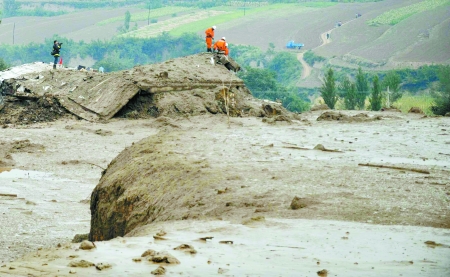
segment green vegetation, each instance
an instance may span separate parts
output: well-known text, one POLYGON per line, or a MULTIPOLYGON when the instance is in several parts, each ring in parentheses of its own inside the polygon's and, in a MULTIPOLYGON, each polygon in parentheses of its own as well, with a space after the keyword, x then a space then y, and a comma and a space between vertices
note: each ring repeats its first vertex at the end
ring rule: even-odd
POLYGON ((367 24, 374 26, 389 24, 390 25, 394 25, 407 18, 415 14, 423 12, 437 8, 444 5, 450 5, 450 0, 425 0, 418 3, 392 10, 390 10, 382 14, 371 20, 367 21, 367 24))
POLYGON ((67 13, 62 11, 55 12, 51 11, 47 11, 40 7, 37 7, 37 8, 30 10, 19 10, 13 15, 16 16, 33 16, 48 17, 62 15, 67 13))
POLYGON ((412 107, 420 107, 426 114, 432 114, 432 109, 435 114, 443 115, 450 111, 450 70, 450 66, 438 65, 424 66, 417 69, 409 69, 393 70, 385 72, 375 72, 372 74, 364 73, 360 67, 356 73, 354 69, 338 67, 334 68, 334 76, 338 85, 337 91, 339 99, 335 107, 341 109, 345 109, 352 110, 357 108, 363 110, 368 106, 372 110, 378 110, 378 107, 383 107, 383 101, 387 96, 387 87, 389 86, 390 98, 390 106, 400 109, 405 113, 412 107), (370 90, 369 83, 373 83, 370 90), (366 99, 370 93, 369 100, 366 99), (426 92, 431 90, 431 94, 426 92), (375 91, 375 82, 377 89, 375 91))
MULTIPOLYGON (((169 59, 188 55, 201 52, 204 47, 204 40, 195 34, 187 34, 180 38, 176 38, 171 36, 166 33, 164 33, 156 38, 148 39, 124 38, 116 38, 110 41, 102 41, 98 40, 88 43, 82 42, 76 42, 72 40, 59 37, 56 39, 64 43, 61 52, 61 56, 67 61, 80 55, 83 58, 90 56, 98 62, 93 66, 97 68, 100 64, 108 71, 127 69, 139 64, 158 63, 169 59)), ((18 65, 38 61, 51 61, 53 57, 49 55, 55 38, 48 39, 42 44, 31 43, 26 45, 0 45, 0 58, 13 65, 18 65)))
POLYGON ((238 63, 245 69, 237 74, 245 83, 255 97, 275 101, 281 101, 282 105, 290 111, 301 112, 309 109, 309 100, 306 94, 311 93, 308 91, 300 91, 294 85, 301 71, 301 67, 294 54, 286 52, 275 52, 273 45, 269 45, 269 49, 264 53, 259 48, 251 46, 239 46, 231 45, 230 50, 238 63))
POLYGON ((298 4, 306 7, 315 8, 324 8, 333 6, 337 4, 338 3, 331 1, 333 2, 306 2, 300 3, 298 4))
POLYGON ((277 72, 277 81, 283 84, 287 85, 291 85, 295 84, 296 80, 297 80, 302 68, 295 55, 295 54, 288 52, 277 52, 268 64, 268 69, 277 72))
POLYGON ((338 98, 336 87, 336 84, 333 71, 330 67, 325 75, 325 79, 323 84, 321 88, 320 89, 321 96, 323 99, 325 103, 330 109, 334 109, 338 98))
POLYGON ((130 23, 131 15, 129 11, 126 11, 124 21, 124 25, 119 27, 118 30, 119 33, 124 33, 129 31, 130 29, 130 23))
POLYGON ((276 80, 277 76, 276 72, 268 69, 264 69, 247 67, 246 70, 240 73, 239 77, 244 80, 246 85, 255 97, 262 99, 267 99, 273 101, 281 101, 282 105, 287 109, 294 112, 301 112, 309 109, 309 104, 300 98, 295 88, 283 86, 276 80))
POLYGON ((418 107, 424 111, 424 113, 428 115, 432 115, 433 114, 432 110, 432 106, 436 104, 435 103, 433 97, 428 94, 413 95, 409 94, 404 94, 402 98, 394 102, 392 106, 400 110, 405 113, 409 111, 412 107, 418 107))
POLYGON ((311 50, 309 50, 304 53, 303 58, 310 66, 313 66, 316 62, 320 62, 325 61, 325 58, 314 54, 311 50))
POLYGON ((375 111, 379 111, 381 109, 382 105, 382 97, 381 88, 379 83, 379 79, 378 75, 375 75, 373 79, 373 83, 371 93, 370 102, 370 106, 371 110, 375 111))
POLYGON ((382 85, 383 83, 383 89, 388 90, 389 90, 390 95, 389 96, 389 102, 394 102, 401 98, 402 97, 402 93, 400 90, 401 79, 399 75, 395 71, 391 70, 386 75, 383 80, 382 85))
POLYGON ((435 104, 431 107, 432 113, 439 115, 444 115, 450 112, 450 66, 445 66, 440 69, 439 74, 439 81, 438 88, 433 93, 435 104))
MULTIPOLYGON (((136 13, 131 14, 130 22, 134 22, 141 21, 146 21, 150 18, 151 19, 155 19, 161 17, 183 12, 191 11, 192 9, 190 8, 174 6, 165 6, 167 7, 155 8, 150 8, 150 11, 148 11, 136 13)), ((100 26, 116 22, 119 22, 124 20, 123 16, 118 17, 110 18, 109 19, 98 22, 97 25, 101 25, 100 26)))
POLYGON ((3 15, 6 19, 6 17, 14 16, 20 6, 21 5, 14 0, 3 0, 3 15))
MULTIPOLYGON (((207 28, 208 26, 217 25, 244 17, 244 12, 241 10, 235 10, 227 13, 214 16, 201 20, 181 25, 178 27, 170 31, 170 35, 178 36, 184 33, 189 32, 195 32, 203 30, 207 28)), ((270 5, 252 8, 252 9, 246 11, 246 17, 252 14, 265 12, 269 11, 273 11, 275 9, 291 8, 293 5, 285 4, 273 4, 275 5, 270 5)))
POLYGON ((367 78, 360 66, 356 75, 356 103, 357 107, 361 110, 364 110, 365 106, 365 102, 366 98, 369 93, 369 88, 367 78))
POLYGON ((344 100, 344 105, 345 109, 350 110, 355 110, 355 109, 357 105, 356 84, 350 81, 349 77, 347 75, 344 80, 339 86, 338 93, 339 91, 339 97, 343 98, 344 100))
POLYGON ((123 0, 105 1, 95 0, 91 1, 73 0, 64 1, 66 0, 58 1, 26 1, 6 0, 2 0, 4 8, 4 17, 21 16, 55 16, 67 13, 68 10, 73 9, 79 10, 80 9, 110 8, 129 5, 133 5, 146 1, 142 0, 123 0), (56 6, 57 10, 46 10, 45 5, 49 3, 52 4, 52 9, 56 6), (27 5, 28 6, 23 8, 22 5, 27 5))
POLYGON ((0 71, 2 71, 10 67, 1 57, 0 60, 0 71))

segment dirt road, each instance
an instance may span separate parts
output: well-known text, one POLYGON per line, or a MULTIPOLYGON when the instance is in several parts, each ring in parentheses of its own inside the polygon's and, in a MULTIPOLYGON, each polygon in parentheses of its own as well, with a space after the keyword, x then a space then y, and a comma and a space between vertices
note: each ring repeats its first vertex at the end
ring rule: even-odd
MULTIPOLYGON (((312 68, 303 58, 304 52, 297 54, 297 59, 299 60, 302 65, 303 69, 301 76, 302 81, 303 80, 307 78, 311 75, 312 69, 312 68)), ((318 46, 311 49, 312 50, 316 49, 332 42, 331 38, 331 33, 334 29, 338 28, 339 27, 335 27, 321 34, 320 36, 322 43, 318 46), (330 36, 329 38, 327 38, 327 34, 329 34, 330 36)), ((341 25, 341 26, 346 24, 356 19, 352 19, 352 20, 347 21, 341 25)))
MULTIPOLYGON (((169 240, 164 243, 128 238, 129 243, 120 243, 120 239, 103 243, 105 253, 121 249, 118 244, 136 252, 123 251, 110 261, 98 251, 102 259, 111 263, 116 270, 150 270, 145 266, 133 263, 124 269, 124 262, 131 260, 130 256, 140 256, 142 243, 150 243, 149 247, 158 250, 176 247, 178 242, 191 243, 196 236, 205 236, 212 233, 219 239, 212 244, 196 244, 199 260, 190 261, 184 256, 179 257, 185 267, 172 267, 171 272, 192 272, 191 276, 198 276, 207 258, 211 259, 216 273, 219 268, 228 267, 217 259, 222 255, 240 255, 246 251, 254 252, 258 248, 277 270, 282 270, 282 263, 277 266, 272 250, 287 249, 281 256, 290 261, 285 268, 307 274, 323 268, 316 266, 316 261, 337 273, 354 272, 353 263, 365 263, 365 268, 377 267, 383 277, 393 272, 414 275, 422 269, 437 276, 446 276, 450 269, 442 259, 448 255, 450 241, 447 235, 450 224, 449 200, 450 194, 449 174, 450 160, 448 150, 449 138, 444 135, 450 127, 449 118, 421 118, 415 115, 372 113, 385 119, 362 123, 317 122, 320 111, 304 114, 304 121, 269 125, 256 118, 233 118, 229 129, 225 116, 200 116, 179 120, 169 126, 155 120, 115 120, 106 124, 69 120, 31 125, 27 127, 2 129, 1 143, 28 140, 9 154, 16 163, 12 170, 7 168, 0 174, 1 194, 17 194, 17 197, 0 197, 2 235, 0 240, 1 274, 50 274, 68 263, 67 257, 71 255, 94 259, 89 253, 72 253, 77 246, 43 251, 41 256, 31 255, 12 263, 10 261, 25 253, 70 242, 74 235, 89 232, 89 197, 103 170, 114 157, 126 147, 148 136, 176 132, 180 142, 176 151, 181 155, 206 161, 219 173, 229 177, 225 183, 216 184, 217 189, 226 189, 223 195, 231 204, 215 211, 216 217, 201 217, 196 220, 162 223, 153 227, 169 231, 169 240), (360 252, 365 258, 352 257, 353 262, 348 264, 329 256, 324 251, 306 258, 315 264, 301 269, 295 259, 291 261, 289 247, 302 247, 308 249, 323 249, 329 237, 317 233, 317 238, 307 231, 315 226, 326 234, 334 234, 332 245, 350 251, 360 252), (310 226, 304 228, 308 243, 298 243, 298 239, 282 230, 300 230, 295 219, 313 220, 310 226), (367 241, 352 240, 352 234, 365 234, 366 230, 384 230, 370 238, 375 248, 358 247, 359 243, 366 245, 367 241), (362 167, 359 163, 370 163, 428 170, 430 174, 402 170, 362 167), (407 250, 377 260, 375 253, 392 251, 392 239, 407 250), (249 247, 226 248, 216 244, 220 238, 234 240, 249 247), (294 195, 305 199, 305 209, 291 210, 289 206, 294 195), (445 246, 435 249, 427 248, 424 242, 430 240, 445 246), (311 150, 319 143, 337 152, 311 150), (251 233, 229 224, 254 227, 251 233), (253 242, 247 233, 264 239, 253 242), (345 237, 349 237, 347 248, 341 245, 345 237), (55 255, 53 260, 44 259, 45 255, 55 255), (186 264, 193 264, 199 267, 186 269, 186 264), (400 237, 410 238, 410 242, 401 242, 400 237), (206 223, 218 218, 220 223, 206 223), (270 238, 284 238, 277 243, 270 238), (282 222, 286 217, 295 220, 282 222), (433 263, 422 263, 424 258, 433 263), (259 229, 265 235, 258 235, 259 229), (389 240, 381 233, 389 235, 389 240)), ((228 269, 233 274, 249 273, 252 264, 259 259, 248 257, 239 270, 235 264, 228 269)), ((155 234, 152 226, 135 231, 135 235, 155 234)), ((100 272, 107 277, 118 271, 100 272)), ((77 268, 82 277, 86 269, 77 268)))
POLYGON ((302 65, 303 68, 301 76, 301 79, 305 79, 310 76, 312 69, 312 68, 303 58, 304 52, 302 52, 297 54, 297 58, 302 65))

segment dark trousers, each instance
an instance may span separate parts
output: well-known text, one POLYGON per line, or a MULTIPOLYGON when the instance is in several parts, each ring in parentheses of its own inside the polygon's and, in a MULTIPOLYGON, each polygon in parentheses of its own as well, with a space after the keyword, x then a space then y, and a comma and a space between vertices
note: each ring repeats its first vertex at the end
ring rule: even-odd
POLYGON ((59 60, 59 56, 54 56, 54 65, 57 65, 59 60))

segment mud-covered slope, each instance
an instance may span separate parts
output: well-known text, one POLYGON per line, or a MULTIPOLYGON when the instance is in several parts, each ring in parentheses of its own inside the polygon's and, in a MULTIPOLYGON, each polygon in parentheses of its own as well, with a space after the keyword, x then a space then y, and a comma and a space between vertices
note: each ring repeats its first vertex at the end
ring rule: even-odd
POLYGON ((201 203, 209 203, 208 207, 215 204, 213 191, 210 186, 223 178, 221 172, 213 172, 205 161, 188 159, 176 152, 176 145, 182 142, 175 132, 170 135, 161 135, 148 138, 126 149, 111 162, 91 196, 91 224, 90 239, 94 241, 111 239, 118 236, 123 236, 137 227, 156 221, 167 220, 179 220, 189 218, 195 218, 206 212, 207 208, 201 203), (209 199, 203 202, 202 199, 209 199))
POLYGON ((264 108, 263 101, 254 99, 242 80, 222 65, 215 64, 212 60, 212 53, 204 53, 175 59, 158 64, 138 66, 130 70, 105 74, 89 71, 80 71, 73 69, 65 69, 51 70, 51 67, 42 69, 42 64, 34 71, 29 68, 33 65, 25 67, 28 71, 15 70, 13 75, 2 72, 0 76, 7 76, 0 86, 0 91, 5 97, 5 108, 0 111, 0 123, 7 124, 51 120, 61 116, 61 110, 70 112, 81 118, 91 121, 107 120, 116 115, 129 118, 140 118, 164 116, 191 115, 196 115, 208 113, 217 114, 228 114, 232 116, 241 116, 245 115, 258 116, 287 115, 288 113, 279 105, 272 103, 273 107, 268 110, 264 108), (47 116, 49 107, 58 112, 57 116, 47 116), (35 115, 31 121, 22 115, 27 113, 35 115), (15 106, 23 108, 23 113, 17 114, 15 106), (45 103, 55 103, 51 107, 45 103), (28 105, 35 102, 39 105, 28 105))

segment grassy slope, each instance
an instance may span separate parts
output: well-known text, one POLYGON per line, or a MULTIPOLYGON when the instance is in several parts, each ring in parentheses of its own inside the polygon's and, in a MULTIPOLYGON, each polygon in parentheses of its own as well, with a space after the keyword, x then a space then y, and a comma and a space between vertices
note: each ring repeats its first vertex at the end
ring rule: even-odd
POLYGON ((318 54, 328 57, 343 56, 351 60, 364 60, 378 62, 404 62, 408 61, 427 62, 450 62, 450 56, 448 35, 449 25, 449 7, 418 13, 393 26, 387 25, 372 27, 365 23, 393 9, 398 9, 421 1, 385 0, 380 2, 358 3, 324 3, 280 4, 247 9, 245 15, 242 9, 227 7, 222 8, 226 13, 215 16, 210 11, 211 15, 194 22, 197 13, 205 10, 185 10, 173 7, 153 10, 153 15, 159 14, 168 18, 159 18, 158 23, 147 26, 147 11, 131 7, 111 10, 94 10, 49 18, 7 18, 0 27, 0 43, 12 43, 12 23, 16 23, 15 43, 41 42, 45 38, 57 34, 77 40, 107 39, 117 35, 116 28, 122 24, 121 19, 127 10, 131 11, 133 20, 144 30, 142 38, 163 31, 167 31, 176 36, 186 31, 197 32, 201 37, 205 28, 212 25, 217 25, 216 37, 226 36, 229 42, 237 44, 248 44, 266 49, 270 42, 274 43, 277 50, 283 49, 287 41, 294 40, 305 44, 305 49, 313 49, 318 54), (321 43, 320 34, 333 28, 336 21, 345 22, 354 19, 355 13, 362 13, 362 17, 332 31, 331 35, 332 43, 316 49, 321 43), (192 16, 185 22, 180 21, 186 15, 170 16, 178 12, 192 16), (153 28, 155 32, 147 32, 153 28))

